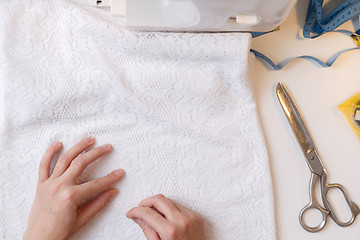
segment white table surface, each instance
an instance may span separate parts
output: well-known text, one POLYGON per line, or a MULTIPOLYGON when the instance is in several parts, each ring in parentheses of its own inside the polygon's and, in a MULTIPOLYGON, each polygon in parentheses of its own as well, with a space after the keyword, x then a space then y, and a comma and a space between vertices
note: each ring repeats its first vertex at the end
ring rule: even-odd
MULTIPOLYGON (((315 240, 334 240, 342 239, 347 240, 360 239, 360 216, 351 226, 344 228, 337 226, 330 218, 326 227, 320 233, 308 233, 300 226, 298 218, 300 210, 308 203, 308 189, 310 173, 301 151, 277 101, 274 90, 276 83, 283 81, 289 90, 302 113, 323 162, 327 170, 329 182, 341 183, 348 191, 353 201, 360 205, 360 143, 354 135, 343 118, 337 111, 336 107, 353 94, 360 91, 360 51, 356 50, 342 55, 331 68, 322 68, 312 62, 302 59, 293 61, 282 70, 277 72, 257 60, 252 77, 254 94, 257 102, 260 119, 268 149, 274 189, 277 240, 302 240, 306 239, 315 240)), ((281 30, 276 32, 259 37, 253 40, 252 47, 268 56, 276 62, 298 55, 312 55, 326 61, 338 51, 355 46, 350 38, 340 33, 329 33, 317 39, 306 39, 302 37, 302 29, 304 24, 308 2, 300 0, 290 15, 281 26, 281 30)), ((331 195, 341 217, 345 220, 348 213, 340 196, 335 190, 331 195)), ((353 31, 353 24, 347 23, 342 27, 353 31)), ((321 219, 315 214, 307 215, 316 219, 321 219)))

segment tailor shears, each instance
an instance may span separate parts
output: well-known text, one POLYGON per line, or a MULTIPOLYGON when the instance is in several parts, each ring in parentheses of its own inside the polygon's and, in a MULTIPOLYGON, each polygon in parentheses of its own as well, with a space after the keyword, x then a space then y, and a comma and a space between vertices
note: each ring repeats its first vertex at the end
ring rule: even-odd
POLYGON ((351 225, 354 221, 356 217, 360 212, 359 207, 349 198, 348 194, 343 186, 339 184, 328 184, 326 171, 321 161, 316 149, 313 141, 304 123, 303 119, 290 94, 282 83, 278 83, 276 87, 276 94, 282 108, 299 143, 311 172, 311 176, 309 188, 309 192, 310 202, 300 211, 299 220, 302 227, 309 232, 317 232, 323 229, 327 222, 329 216, 338 226, 345 227, 351 225), (341 221, 336 215, 328 199, 328 193, 330 189, 336 189, 340 190, 351 212, 351 219, 346 222, 341 221), (304 217, 305 212, 312 209, 319 211, 322 216, 322 220, 318 226, 312 227, 306 224, 304 217), (315 196, 316 185, 317 181, 319 183, 322 202, 323 206, 319 204, 315 196))

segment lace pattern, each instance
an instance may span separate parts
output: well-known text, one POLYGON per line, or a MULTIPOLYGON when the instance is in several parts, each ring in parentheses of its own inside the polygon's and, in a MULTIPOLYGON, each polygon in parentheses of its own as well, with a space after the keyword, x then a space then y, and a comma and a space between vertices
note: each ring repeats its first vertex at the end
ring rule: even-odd
POLYGON ((115 149, 111 155, 92 164, 81 177, 83 181, 102 176, 115 168, 124 168, 128 175, 118 186, 120 193, 113 203, 72 239, 145 239, 139 227, 125 217, 125 213, 144 198, 161 192, 203 215, 207 222, 208 239, 244 239, 248 240, 275 239, 272 189, 267 154, 257 116, 255 103, 251 93, 249 73, 253 64, 253 56, 249 55, 250 36, 246 34, 210 34, 131 32, 124 29, 122 19, 110 16, 106 11, 66 1, 28 0, 1 0, 0 5, 0 112, 0 201, 0 235, 2 239, 20 239, 26 223, 26 218, 35 193, 38 164, 46 148, 55 140, 62 141, 66 150, 83 137, 93 135, 99 144, 111 143, 115 149))

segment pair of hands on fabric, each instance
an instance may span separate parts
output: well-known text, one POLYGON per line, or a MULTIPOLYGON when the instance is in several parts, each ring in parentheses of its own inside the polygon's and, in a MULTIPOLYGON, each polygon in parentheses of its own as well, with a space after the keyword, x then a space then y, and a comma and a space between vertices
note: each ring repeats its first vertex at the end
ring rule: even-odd
MULTIPOLYGON (((87 137, 60 156, 51 175, 50 174, 50 167, 53 156, 63 148, 61 142, 56 142, 47 149, 40 163, 37 189, 34 201, 29 216, 27 227, 22 240, 59 240, 68 239, 100 211, 109 204, 112 199, 117 195, 118 191, 111 186, 122 179, 125 174, 124 170, 118 169, 103 177, 79 185, 78 179, 87 166, 99 158, 111 152, 112 148, 109 144, 92 149, 81 155, 81 153, 93 146, 95 142, 94 137, 87 137)), ((160 194, 146 199, 140 202, 139 206, 132 209, 127 213, 127 217, 131 219, 140 226, 148 240, 190 240, 194 239, 201 240, 205 239, 204 224, 200 215, 160 194)))

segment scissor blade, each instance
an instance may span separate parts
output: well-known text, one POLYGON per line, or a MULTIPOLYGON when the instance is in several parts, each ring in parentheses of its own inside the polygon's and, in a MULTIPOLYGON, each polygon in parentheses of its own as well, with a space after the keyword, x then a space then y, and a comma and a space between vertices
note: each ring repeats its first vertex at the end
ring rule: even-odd
POLYGON ((276 94, 283 110, 298 141, 306 158, 308 164, 311 171, 316 174, 320 176, 324 170, 324 168, 315 149, 314 143, 304 123, 303 119, 292 98, 290 94, 282 83, 278 83, 276 87, 276 94))

